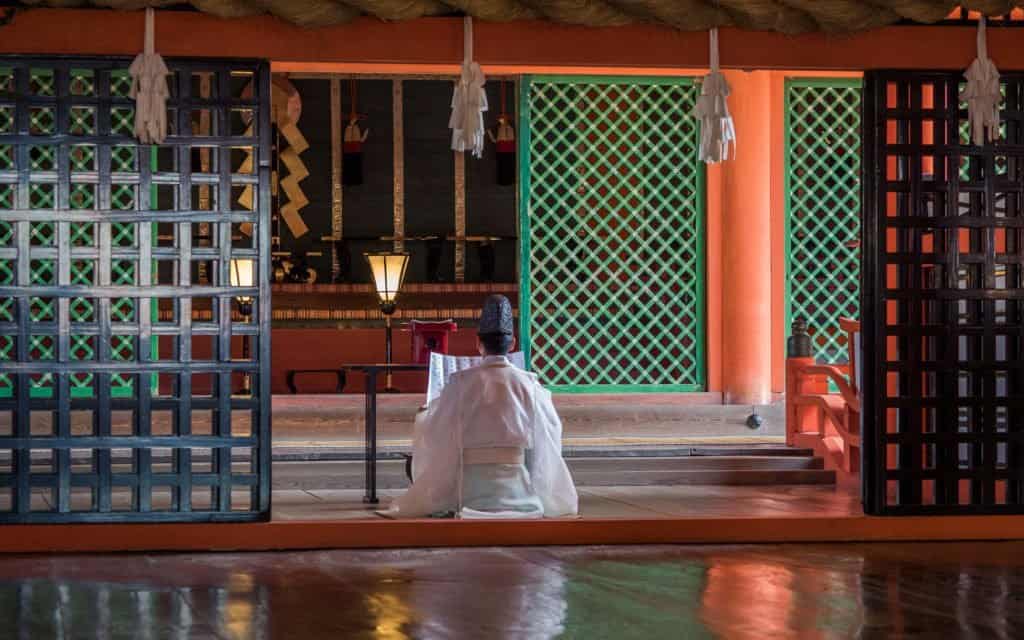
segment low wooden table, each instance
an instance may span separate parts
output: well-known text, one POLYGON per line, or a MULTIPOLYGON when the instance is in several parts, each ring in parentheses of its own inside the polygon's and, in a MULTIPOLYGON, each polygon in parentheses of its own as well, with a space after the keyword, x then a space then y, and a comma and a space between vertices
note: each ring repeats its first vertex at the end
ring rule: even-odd
POLYGON ((415 371, 427 371, 428 364, 354 364, 344 365, 341 369, 366 374, 365 395, 365 494, 363 499, 365 503, 378 504, 376 467, 377 453, 377 430, 376 426, 377 402, 377 382, 379 374, 388 370, 392 372, 415 371))

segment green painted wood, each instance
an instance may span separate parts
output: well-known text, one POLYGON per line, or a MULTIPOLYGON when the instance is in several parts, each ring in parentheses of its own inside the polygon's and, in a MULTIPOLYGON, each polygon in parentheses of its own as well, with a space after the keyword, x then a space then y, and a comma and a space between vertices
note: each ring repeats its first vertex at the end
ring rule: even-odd
POLYGON ((652 391, 697 391, 705 388, 704 213, 704 171, 697 157, 699 130, 691 113, 699 90, 689 78, 533 76, 522 83, 520 115, 521 209, 521 334, 531 367, 545 385, 562 392, 652 391))
POLYGON ((527 368, 532 370, 532 357, 530 324, 531 306, 530 257, 531 253, 530 232, 530 216, 529 211, 531 178, 530 173, 530 129, 529 98, 532 78, 524 75, 520 83, 519 103, 518 144, 517 154, 519 165, 519 185, 520 191, 518 200, 519 208, 520 238, 519 277, 520 281, 519 304, 520 342, 527 368))
POLYGON ((547 389, 553 393, 582 394, 592 393, 596 394, 605 393, 612 391, 618 393, 695 393, 705 391, 705 386, 701 384, 620 384, 613 387, 600 384, 576 384, 574 385, 546 385, 547 389))
POLYGON ((793 319, 804 318, 808 324, 817 360, 844 364, 847 360, 846 337, 837 323, 840 317, 859 318, 860 249, 850 244, 859 240, 861 215, 861 83, 860 79, 803 78, 786 80, 785 99, 786 288, 787 328, 793 319))
MULTIPOLYGON (((95 144, 70 144, 68 155, 70 171, 69 208, 73 210, 93 210, 99 206, 97 186, 92 177, 98 170, 95 144)), ((98 135, 97 106, 70 106, 68 113, 69 137, 98 135)), ((125 144, 110 147, 110 169, 114 172, 132 173, 138 171, 138 146, 125 144)), ((56 107, 38 106, 29 109, 29 130, 32 135, 53 136, 56 124, 56 107)), ((68 92, 71 96, 93 98, 98 94, 94 69, 73 69, 70 73, 68 92)), ((58 145, 40 144, 29 148, 31 171, 58 171, 58 145)), ((33 209, 56 209, 56 184, 50 182, 30 183, 29 202, 33 209)), ((128 211, 135 210, 136 184, 111 184, 109 209, 128 211)), ((71 361, 91 361, 97 358, 97 335, 71 335, 71 361)), ((33 96, 54 97, 56 79, 52 69, 33 69, 30 73, 30 88, 33 96)), ((73 260, 70 267, 71 285, 97 285, 96 259, 73 260)), ((56 261, 51 258, 30 261, 32 284, 57 285, 56 261)), ((111 223, 111 248, 129 250, 136 247, 135 223, 111 223)), ((96 248, 96 223, 70 223, 71 244, 75 248, 96 248)), ((76 323, 95 323, 97 310, 94 300, 74 297, 69 304, 70 320, 76 323)), ((115 260, 111 262, 111 285, 137 285, 136 266, 133 260, 115 260)), ((30 233, 32 247, 54 247, 56 235, 54 222, 31 222, 30 233)), ((111 133, 132 135, 134 115, 133 107, 110 108, 111 133)), ((69 375, 71 397, 90 398, 95 396, 94 375, 89 372, 69 375)), ((110 304, 111 322, 135 322, 136 301, 131 298, 114 298, 110 304)), ((111 337, 110 352, 113 360, 130 362, 136 357, 132 336, 115 335, 111 337)), ((56 360, 56 344, 52 337, 43 335, 30 338, 30 355, 37 360, 56 360)), ((49 298, 33 298, 30 313, 31 322, 54 322, 56 318, 55 300, 49 298)), ((127 69, 110 72, 109 91, 112 98, 130 98, 131 79, 127 69)), ((33 398, 51 399, 55 392, 53 375, 46 374, 31 378, 30 391, 33 398)), ((133 397, 133 375, 112 374, 110 378, 111 396, 117 398, 133 397)), ((5 112, 0 115, 0 133, 15 133, 12 107, 4 107, 5 112)), ((8 144, 0 153, 0 170, 15 170, 15 160, 8 144)), ((13 208, 14 186, 4 185, 0 198, 0 209, 13 208)), ((8 374, 0 376, 0 397, 13 397, 14 388, 8 374)), ((8 242, 14 237, 12 223, 0 221, 0 236, 8 242)), ((12 85, 14 69, 0 69, 0 87, 12 85)), ((13 284, 13 271, 0 269, 0 283, 13 284)), ((0 359, 11 358, 9 350, 0 349, 0 359)), ((0 312, 0 321, 13 321, 13 317, 0 312)))

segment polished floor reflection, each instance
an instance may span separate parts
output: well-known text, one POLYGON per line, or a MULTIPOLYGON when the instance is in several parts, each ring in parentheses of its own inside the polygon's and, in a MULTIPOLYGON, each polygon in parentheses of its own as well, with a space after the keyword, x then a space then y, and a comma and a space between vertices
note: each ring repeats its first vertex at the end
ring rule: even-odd
POLYGON ((297 638, 471 638, 475 639, 616 638, 878 638, 913 637, 1024 638, 1024 543, 973 544, 800 545, 733 547, 604 547, 168 555, 46 556, 0 557, 0 638, 191 639, 297 638))

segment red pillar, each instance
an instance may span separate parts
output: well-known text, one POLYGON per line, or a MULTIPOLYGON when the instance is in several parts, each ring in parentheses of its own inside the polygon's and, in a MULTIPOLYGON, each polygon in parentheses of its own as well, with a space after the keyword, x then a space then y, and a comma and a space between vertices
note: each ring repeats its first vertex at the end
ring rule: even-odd
POLYGON ((725 71, 733 92, 729 100, 738 141, 736 158, 722 164, 722 374, 724 402, 730 404, 762 404, 770 402, 772 318, 771 289, 771 169, 772 165, 771 128, 771 73, 766 71, 749 72, 725 71))

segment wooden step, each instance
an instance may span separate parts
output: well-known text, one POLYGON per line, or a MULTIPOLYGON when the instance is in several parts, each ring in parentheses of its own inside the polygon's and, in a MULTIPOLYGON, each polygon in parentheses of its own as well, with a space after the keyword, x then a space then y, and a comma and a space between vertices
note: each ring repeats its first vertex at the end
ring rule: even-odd
MULTIPOLYGON (((732 456, 809 457, 814 455, 812 449, 791 447, 775 444, 721 445, 712 444, 704 445, 607 445, 573 445, 564 447, 563 454, 566 458, 596 458, 649 457, 656 458, 732 456)), ((361 446, 290 446, 274 445, 272 456, 274 462, 322 461, 362 461, 366 450, 361 446)), ((411 445, 404 447, 378 447, 378 460, 400 460, 411 451, 411 445)))
MULTIPOLYGON (((752 410, 751 406, 711 404, 691 404, 695 394, 619 394, 615 395, 555 394, 554 403, 562 422, 564 438, 670 438, 680 436, 692 438, 785 438, 784 403, 756 407, 763 420, 762 428, 752 430, 745 423, 752 410)), ((339 446, 358 444, 363 437, 365 410, 363 395, 339 395, 273 396, 273 435, 276 445, 286 445, 290 441, 333 441, 339 446)), ((411 439, 414 419, 425 398, 422 394, 379 394, 377 416, 378 437, 382 441, 411 439)))
POLYGON ((688 456, 686 457, 628 457, 606 458, 568 458, 568 464, 572 473, 605 471, 612 467, 618 473, 634 471, 664 471, 707 470, 738 471, 751 470, 791 470, 824 469, 824 462, 821 458, 788 456, 688 456))
MULTIPOLYGON (((824 469, 821 458, 786 456, 773 457, 755 456, 709 458, 691 457, 665 458, 570 458, 568 463, 577 486, 768 485, 818 485, 835 483, 835 472, 824 469)), ((275 490, 300 490, 363 489, 364 465, 357 461, 274 462, 273 483, 275 490)), ((378 490, 403 489, 409 485, 402 460, 383 460, 378 463, 378 490)))
MULTIPOLYGON (((774 465, 794 464, 794 468, 813 468, 796 461, 810 459, 813 455, 813 449, 788 447, 781 445, 717 445, 677 446, 669 445, 601 446, 567 446, 562 453, 567 460, 591 460, 600 465, 610 459, 674 460, 686 457, 686 464, 722 465, 721 458, 747 460, 755 468, 770 468, 774 465)), ((365 453, 364 447, 273 447, 272 462, 363 462, 365 453)), ((378 461, 404 460, 410 448, 390 448, 378 449, 378 461)), ((131 449, 114 447, 111 451, 113 464, 131 465, 133 460, 131 449)), ((157 448, 150 459, 153 464, 171 463, 170 448, 157 448)), ((91 463, 92 455, 91 450, 72 450, 70 458, 77 463, 91 463)), ((193 449, 192 460, 196 462, 209 462, 212 458, 210 448, 193 449)), ((33 461, 49 461, 49 452, 42 450, 33 450, 31 454, 33 461)), ((10 450, 0 450, 0 462, 10 462, 12 455, 10 450)), ((237 462, 249 461, 249 455, 235 453, 232 458, 237 462)), ((677 463, 664 463, 670 466, 677 463)))

